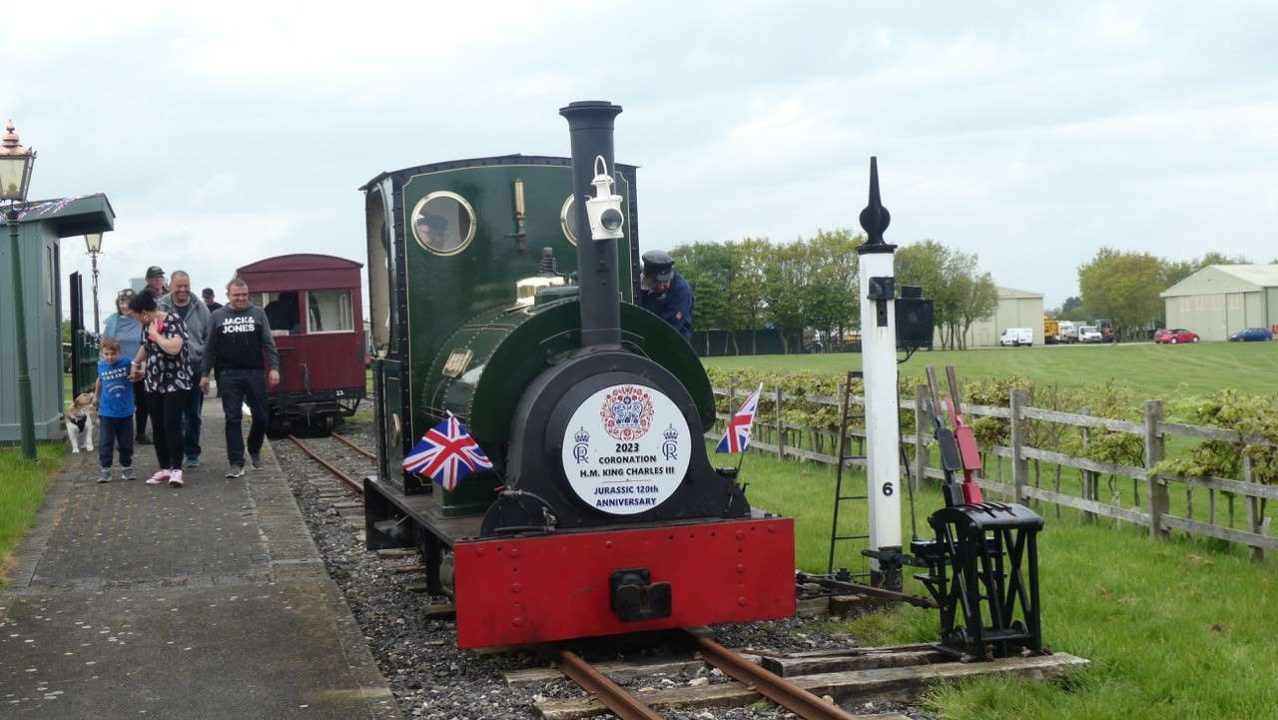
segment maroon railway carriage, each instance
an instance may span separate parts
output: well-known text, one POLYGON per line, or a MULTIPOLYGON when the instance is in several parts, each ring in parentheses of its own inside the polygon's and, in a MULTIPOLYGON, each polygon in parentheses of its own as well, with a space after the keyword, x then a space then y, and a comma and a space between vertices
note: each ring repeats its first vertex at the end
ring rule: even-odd
POLYGON ((330 429, 338 416, 352 416, 365 393, 366 365, 366 344, 362 318, 361 263, 321 254, 291 254, 264 259, 237 269, 237 273, 248 285, 251 301, 264 309, 281 356, 281 384, 270 394, 271 426, 278 433, 287 425, 330 429))

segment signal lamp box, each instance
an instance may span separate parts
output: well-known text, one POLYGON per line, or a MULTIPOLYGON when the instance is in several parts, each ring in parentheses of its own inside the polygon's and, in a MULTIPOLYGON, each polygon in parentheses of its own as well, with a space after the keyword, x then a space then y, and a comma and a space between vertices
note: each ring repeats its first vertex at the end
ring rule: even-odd
POLYGON ((895 304, 897 341, 900 348, 907 350, 916 350, 922 348, 931 349, 934 334, 933 323, 933 300, 923 299, 921 286, 902 286, 901 295, 895 304))

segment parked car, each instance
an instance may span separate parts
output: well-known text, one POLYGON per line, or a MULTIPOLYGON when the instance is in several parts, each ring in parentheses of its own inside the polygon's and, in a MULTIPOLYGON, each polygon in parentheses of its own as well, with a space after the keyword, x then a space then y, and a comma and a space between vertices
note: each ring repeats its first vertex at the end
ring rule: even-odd
POLYGON ((999 344, 1003 346, 1032 346, 1034 337, 1032 328, 1006 328, 1000 337, 999 344))
POLYGON ((1200 339, 1198 335, 1186 329, 1180 328, 1165 330, 1161 340, 1156 333, 1155 342, 1165 344, 1197 343, 1200 339))
POLYGON ((1273 334, 1270 330, 1263 328, 1249 328, 1230 335, 1228 339, 1232 342, 1269 341, 1273 339, 1273 334))
POLYGON ((1160 328, 1155 331, 1152 339, 1157 344, 1164 343, 1170 334, 1171 330, 1166 328, 1160 328))
POLYGON ((1079 343, 1101 343, 1104 338, 1098 327, 1094 326, 1079 326, 1077 335, 1079 343))

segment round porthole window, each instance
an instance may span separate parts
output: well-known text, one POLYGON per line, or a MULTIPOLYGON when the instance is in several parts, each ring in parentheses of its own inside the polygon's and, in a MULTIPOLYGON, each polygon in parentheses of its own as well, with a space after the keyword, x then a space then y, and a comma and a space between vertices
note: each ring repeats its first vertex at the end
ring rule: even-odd
POLYGON ((411 216, 412 233, 422 248, 439 255, 451 255, 462 251, 473 239, 476 229, 476 216, 474 210, 465 199, 453 192, 437 191, 427 195, 416 204, 411 216))
POLYGON ((578 231, 578 220, 575 209, 574 196, 570 194, 565 200, 561 208, 561 227, 564 234, 571 244, 577 245, 578 231))

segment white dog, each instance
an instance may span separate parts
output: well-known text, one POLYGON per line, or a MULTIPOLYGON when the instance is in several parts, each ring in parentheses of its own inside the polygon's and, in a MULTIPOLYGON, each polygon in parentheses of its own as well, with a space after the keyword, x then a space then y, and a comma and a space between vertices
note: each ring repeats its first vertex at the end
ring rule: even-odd
POLYGON ((92 393, 82 393, 74 398, 67 406, 63 418, 69 441, 73 453, 79 453, 82 440, 86 451, 90 452, 94 450, 94 438, 96 434, 97 418, 97 409, 92 393))

